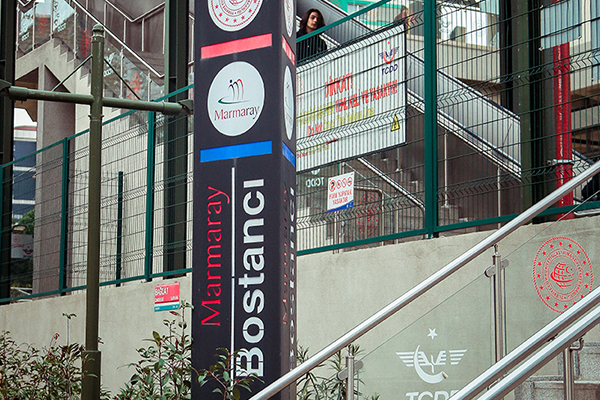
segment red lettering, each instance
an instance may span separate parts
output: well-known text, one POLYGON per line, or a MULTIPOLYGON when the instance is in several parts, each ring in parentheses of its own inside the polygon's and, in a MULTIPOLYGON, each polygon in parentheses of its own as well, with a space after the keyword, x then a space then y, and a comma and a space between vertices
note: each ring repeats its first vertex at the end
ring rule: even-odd
POLYGON ((208 254, 207 258, 208 268, 215 267, 220 267, 221 265, 220 263, 216 264, 211 263, 211 258, 221 258, 221 253, 213 254, 211 252, 212 249, 220 249, 222 245, 212 245, 207 248, 207 254, 208 254))
POLYGON ((207 285, 207 292, 208 296, 211 296, 210 290, 212 289, 213 293, 214 296, 219 297, 221 293, 221 283, 212 283, 207 285))
POLYGON ((208 186, 208 189, 215 191, 215 193, 209 196, 208 199, 209 200, 216 196, 221 194, 225 196, 227 199, 227 204, 231 203, 230 202, 230 199, 228 195, 225 193, 217 189, 208 186))
POLYGON ((221 229, 210 229, 212 230, 208 230, 207 235, 208 241, 211 242, 211 233, 212 235, 214 240, 218 242, 222 241, 221 240, 221 229))
POLYGON ((211 320, 216 317, 220 316, 220 312, 212 308, 210 305, 221 304, 221 299, 216 299, 218 300, 211 300, 203 301, 202 300, 201 305, 211 311, 212 311, 212 314, 205 318, 201 320, 201 324, 204 325, 215 325, 220 326, 220 321, 212 322, 208 322, 211 320))

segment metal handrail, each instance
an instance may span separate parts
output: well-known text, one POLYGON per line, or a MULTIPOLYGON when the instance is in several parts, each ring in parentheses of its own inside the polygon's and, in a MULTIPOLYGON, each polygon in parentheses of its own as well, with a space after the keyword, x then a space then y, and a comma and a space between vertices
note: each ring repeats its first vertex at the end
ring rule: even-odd
POLYGON ((398 298, 321 350, 308 360, 284 375, 253 396, 250 400, 264 400, 271 397, 325 361, 330 357, 371 330, 461 268, 498 242, 532 219, 560 199, 600 171, 600 160, 585 171, 551 193, 482 241, 398 298))
POLYGON ((593 312, 578 321, 584 315, 600 303, 600 288, 596 288, 572 307, 548 324, 471 382, 452 396, 452 400, 467 400, 472 399, 499 379, 507 372, 522 362, 552 339, 552 342, 541 351, 521 366, 497 383, 486 393, 480 399, 502 398, 530 375, 588 331, 598 323, 600 318, 600 308, 596 308, 593 312), (570 328, 559 336, 557 335, 566 328, 570 328))
POLYGON ((381 179, 387 183, 403 195, 407 197, 409 200, 411 202, 421 209, 424 214, 425 208, 424 204, 418 197, 414 195, 408 190, 388 176, 363 157, 358 158, 358 160, 361 163, 367 168, 374 173, 381 179))
POLYGON ((105 27, 105 32, 112 38, 121 46, 131 53, 135 58, 151 72, 159 78, 163 79, 165 74, 161 74, 156 70, 126 44, 114 34, 99 20, 92 14, 88 11, 80 4, 77 1, 73 0, 73 3, 87 16, 91 19, 97 24, 99 24, 105 27))

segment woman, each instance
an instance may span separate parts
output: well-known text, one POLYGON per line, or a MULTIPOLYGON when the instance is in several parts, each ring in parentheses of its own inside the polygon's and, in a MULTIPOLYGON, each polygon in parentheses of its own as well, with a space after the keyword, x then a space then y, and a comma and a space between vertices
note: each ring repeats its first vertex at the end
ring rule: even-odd
MULTIPOLYGON (((305 59, 310 58, 326 50, 328 45, 318 36, 314 36, 305 40, 297 40, 297 53, 296 55, 299 62, 305 59)), ((322 27, 325 26, 324 18, 321 12, 317 9, 312 8, 307 11, 302 18, 300 24, 300 28, 297 34, 297 39, 322 27)))

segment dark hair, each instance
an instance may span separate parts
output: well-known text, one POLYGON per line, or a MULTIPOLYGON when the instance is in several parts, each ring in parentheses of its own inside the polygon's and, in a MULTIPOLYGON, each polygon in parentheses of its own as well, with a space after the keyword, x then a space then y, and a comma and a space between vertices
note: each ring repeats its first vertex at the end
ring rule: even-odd
POLYGON ((300 30, 302 31, 306 31, 306 26, 310 15, 314 12, 316 12, 318 16, 317 21, 317 29, 322 27, 326 25, 325 24, 324 18, 322 14, 319 10, 315 8, 311 8, 304 14, 300 22, 300 30))
POLYGON ((394 22, 402 21, 405 17, 402 17, 402 13, 405 11, 406 11, 408 16, 408 9, 406 6, 402 5, 399 9, 399 12, 394 19, 394 22))

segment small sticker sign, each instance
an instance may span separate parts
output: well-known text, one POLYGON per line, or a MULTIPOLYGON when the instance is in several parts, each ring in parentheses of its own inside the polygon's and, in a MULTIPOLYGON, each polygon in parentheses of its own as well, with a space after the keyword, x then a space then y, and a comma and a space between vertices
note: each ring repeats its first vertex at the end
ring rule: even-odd
POLYGON ((174 283, 164 284, 160 284, 155 286, 155 292, 154 311, 161 311, 177 309, 180 307, 180 285, 179 281, 174 283))
POLYGON ((328 212, 331 212, 344 209, 352 208, 354 204, 354 172, 343 174, 328 179, 328 191, 327 208, 328 212))

